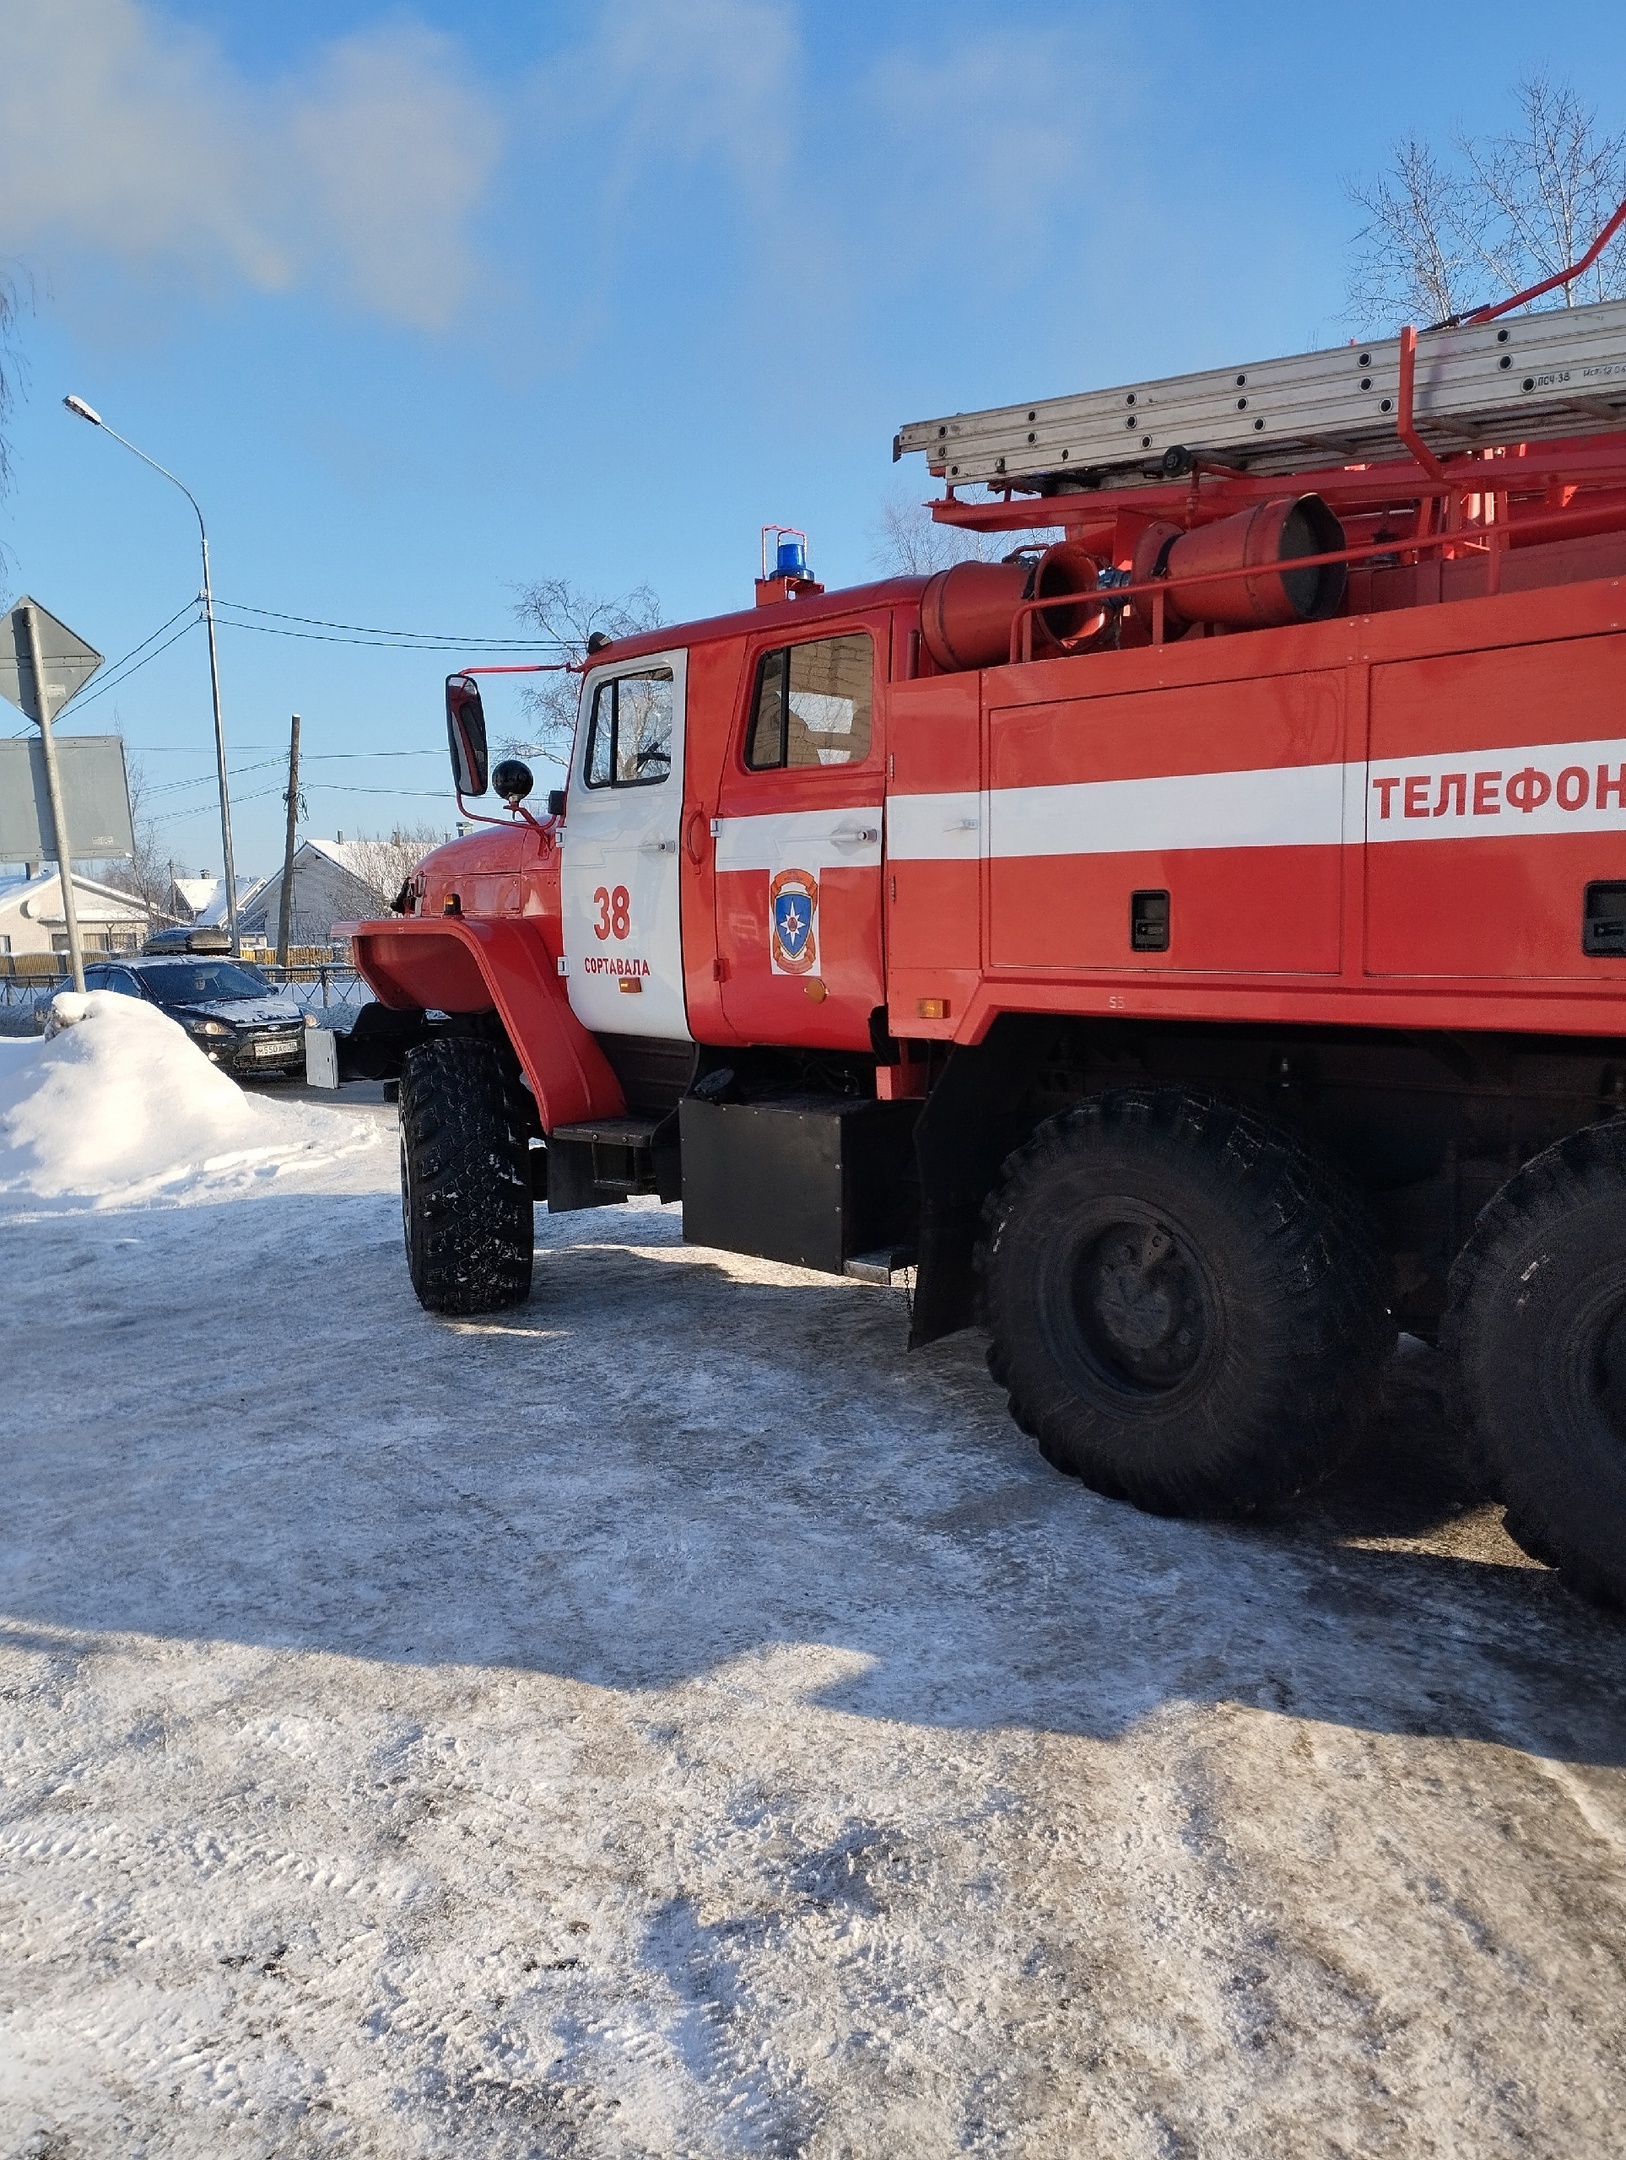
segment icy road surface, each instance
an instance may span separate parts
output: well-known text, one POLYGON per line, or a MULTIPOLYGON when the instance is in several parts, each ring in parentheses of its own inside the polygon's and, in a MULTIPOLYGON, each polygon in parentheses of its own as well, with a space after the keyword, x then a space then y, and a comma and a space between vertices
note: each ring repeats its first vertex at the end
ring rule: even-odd
MULTIPOLYGON (((416 1308, 399 1253, 392 1113, 256 1101, 212 1170, 144 1127, 141 1180, 101 1167, 127 1198, 73 1191, 47 1116, 0 1158, 5 1347, 0 1665, 0 2153, 7 2160, 238 2160, 238 2156, 1025 2155, 1151 2160, 1619 2155, 1626 2121, 1626 1627, 1574 1605, 1416 1458, 1421 1406, 1389 1433, 1390 1471, 1347 1480, 1318 1511, 1267 1529, 1213 1529, 1144 1518, 1055 1477, 1007 1420, 969 1336, 906 1358, 898 1297, 682 1246, 675 1210, 541 1217, 536 1295, 515 1314, 450 1326, 416 1308)), ((14 1109, 39 1089, 0 1059, 14 1109)))

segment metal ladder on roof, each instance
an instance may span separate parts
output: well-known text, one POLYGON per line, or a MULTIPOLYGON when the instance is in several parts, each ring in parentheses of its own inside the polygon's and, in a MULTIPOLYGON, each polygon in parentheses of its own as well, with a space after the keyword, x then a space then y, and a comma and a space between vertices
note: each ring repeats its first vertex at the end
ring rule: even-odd
POLYGON ((1626 428, 1626 300, 1612 300, 1390 338, 909 424, 894 439, 894 459, 918 451, 951 490, 972 483, 1044 494, 1163 481, 1189 470, 1192 454, 1265 475, 1394 455, 1405 403, 1418 439, 1436 455, 1510 442, 1626 428))

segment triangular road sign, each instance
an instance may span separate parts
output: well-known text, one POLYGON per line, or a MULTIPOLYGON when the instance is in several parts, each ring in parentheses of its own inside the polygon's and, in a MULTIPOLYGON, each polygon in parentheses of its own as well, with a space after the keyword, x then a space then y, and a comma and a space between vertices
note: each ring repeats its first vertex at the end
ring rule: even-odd
POLYGON ((32 608, 36 616, 43 664, 46 720, 53 720, 100 667, 104 657, 38 604, 25 596, 0 623, 0 693, 39 725, 42 716, 34 677, 27 611, 32 608))

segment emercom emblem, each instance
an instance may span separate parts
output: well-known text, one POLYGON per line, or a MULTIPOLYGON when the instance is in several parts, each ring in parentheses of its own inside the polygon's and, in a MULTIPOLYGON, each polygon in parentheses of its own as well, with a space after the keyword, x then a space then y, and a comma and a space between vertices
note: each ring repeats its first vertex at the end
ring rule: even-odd
POLYGON ((817 958, 814 920, 818 905, 818 877, 804 870, 792 868, 780 872, 770 884, 770 957, 773 972, 796 975, 806 974, 814 968, 817 958))

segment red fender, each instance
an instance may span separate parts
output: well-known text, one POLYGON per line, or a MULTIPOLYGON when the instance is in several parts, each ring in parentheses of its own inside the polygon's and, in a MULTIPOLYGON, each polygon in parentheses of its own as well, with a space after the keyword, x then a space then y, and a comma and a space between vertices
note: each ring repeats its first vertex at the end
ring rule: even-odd
POLYGON ((438 916, 335 925, 334 936, 350 938, 356 968, 384 1006, 460 1013, 497 1011, 535 1094, 544 1132, 587 1119, 625 1115, 626 1106, 620 1085, 595 1040, 572 1012, 556 964, 532 925, 526 921, 438 916))

